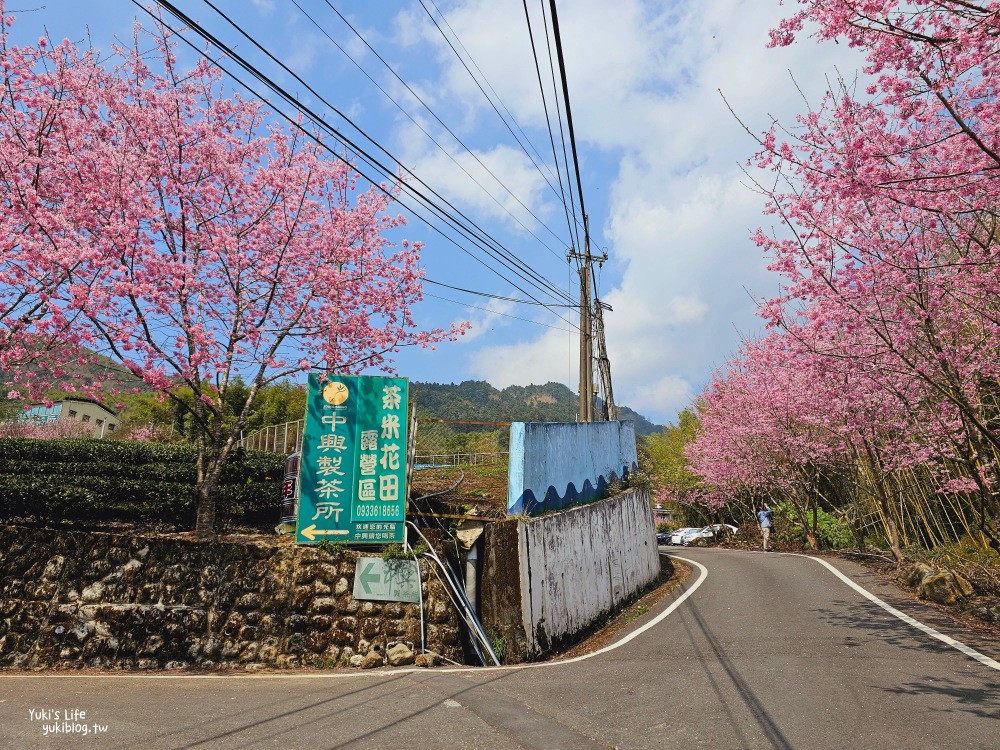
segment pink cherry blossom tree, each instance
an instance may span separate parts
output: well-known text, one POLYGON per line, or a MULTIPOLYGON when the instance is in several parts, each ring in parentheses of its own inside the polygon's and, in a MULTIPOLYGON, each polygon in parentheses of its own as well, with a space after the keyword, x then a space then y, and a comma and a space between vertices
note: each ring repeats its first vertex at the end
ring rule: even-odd
POLYGON ((839 486, 843 505, 865 503, 877 511, 894 556, 900 560, 909 529, 917 528, 922 539, 947 537, 940 521, 972 531, 967 512, 976 520, 980 537, 1000 552, 1000 253, 997 245, 1000 196, 1000 111, 997 106, 1000 5, 962 0, 800 0, 799 9, 772 34, 772 45, 789 44, 804 36, 849 42, 868 57, 861 88, 843 83, 789 126, 777 124, 761 136, 755 166, 772 173, 757 186, 769 199, 775 226, 754 236, 785 282, 780 294, 760 305, 770 334, 747 345, 715 378, 701 399, 701 430, 686 452, 713 503, 768 493, 793 502, 805 529, 803 509, 823 498, 823 486, 839 486))
MULTIPOLYGON (((780 465, 767 455, 801 466, 801 459, 823 460, 824 445, 802 442, 802 424, 825 428, 879 478, 872 485, 886 510, 891 481, 898 472, 920 465, 937 467, 943 490, 960 488, 977 496, 980 531, 1000 551, 996 522, 1000 519, 1000 320, 997 224, 1000 112, 997 108, 998 7, 959 0, 801 0, 801 9, 773 33, 772 44, 788 44, 808 32, 823 40, 845 40, 866 54, 868 83, 862 93, 843 83, 789 128, 777 125, 763 135, 756 165, 778 177, 764 186, 777 227, 754 238, 772 259, 771 268, 787 279, 782 293, 761 306, 769 326, 780 331, 795 377, 783 377, 764 349, 746 351, 713 388, 720 413, 742 413, 743 424, 722 420, 719 429, 746 430, 747 419, 762 420, 738 445, 753 445, 766 468, 780 465), (758 412, 766 404, 796 415, 793 428, 758 412), (760 369, 764 375, 742 388, 739 379, 760 369), (777 398, 767 387, 774 382, 790 392, 777 398), (811 400, 801 387, 815 391, 811 400)), ((752 467, 717 459, 713 465, 747 482, 752 467)), ((898 541, 890 528, 891 545, 898 557, 898 541)), ((711 470, 710 450, 701 463, 711 470)))
MULTIPOLYGON (((82 105, 65 116, 82 134, 80 143, 52 156, 62 164, 86 162, 97 172, 87 185, 66 192, 67 204, 95 208, 96 219, 80 220, 66 214, 67 234, 88 274, 72 274, 44 294, 50 301, 34 309, 33 325, 66 329, 68 338, 91 343, 169 399, 179 386, 190 389, 198 450, 196 535, 214 534, 216 486, 263 385, 312 369, 355 373, 370 368, 390 369, 393 354, 406 346, 429 346, 462 333, 464 326, 421 331, 412 313, 421 296, 420 246, 403 241, 397 247, 386 237, 404 223, 402 216, 388 215, 392 197, 383 185, 360 191, 354 171, 299 128, 273 125, 263 104, 225 93, 219 71, 204 60, 190 70, 180 70, 166 34, 152 35, 154 52, 148 53, 151 37, 138 32, 133 48, 116 48, 112 63, 96 64, 91 55, 65 43, 58 48, 67 70, 88 72, 88 85, 76 92, 82 105), (238 374, 248 388, 245 402, 232 420, 222 419, 228 391, 238 374)), ((55 98, 46 68, 54 58, 40 49, 38 63, 23 69, 18 57, 26 52, 8 49, 3 65, 18 65, 29 89, 45 92, 45 101, 55 98)), ((25 253, 25 267, 37 276, 45 271, 44 252, 25 253)), ((27 221, 45 213, 33 203, 26 209, 27 221)), ((31 114, 34 100, 25 98, 20 105, 31 114)), ((62 258, 58 268, 64 272, 71 262, 62 258)))
MULTIPOLYGON (((118 210, 113 193, 96 192, 109 152, 93 148, 93 89, 103 74, 94 55, 65 44, 53 46, 44 38, 34 47, 19 47, 9 44, 6 29, 14 20, 5 16, 0 39, 3 85, 0 89, 0 285, 0 371, 8 373, 8 398, 39 397, 46 388, 68 375, 62 365, 77 357, 84 334, 79 322, 78 296, 95 282, 95 272, 108 248, 103 245, 100 228, 106 216, 118 210)), ((71 389, 86 388, 85 383, 74 383, 71 389)))

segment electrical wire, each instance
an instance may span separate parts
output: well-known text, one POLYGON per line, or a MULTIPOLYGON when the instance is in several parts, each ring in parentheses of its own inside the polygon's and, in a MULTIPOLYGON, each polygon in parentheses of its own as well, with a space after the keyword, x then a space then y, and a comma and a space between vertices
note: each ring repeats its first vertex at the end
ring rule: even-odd
POLYGON ((571 239, 575 236, 573 224, 570 218, 570 213, 559 164, 545 90, 542 78, 530 15, 527 4, 527 0, 522 0, 525 13, 525 17, 532 51, 533 62, 535 66, 552 153, 563 207, 569 233, 571 239))
POLYGON ((556 7, 556 0, 549 0, 552 23, 552 32, 555 43, 565 106, 567 125, 573 159, 581 214, 584 218, 584 225, 586 233, 586 220, 587 214, 584 204, 584 197, 580 172, 580 168, 571 109, 564 57, 556 7))
MULTIPOLYGON (((521 149, 533 164, 535 168, 542 176, 554 194, 558 196, 558 193, 548 177, 528 150, 523 144, 520 139, 496 105, 493 100, 485 90, 479 80, 471 70, 463 57, 455 47, 451 40, 442 28, 423 0, 417 0, 452 51, 461 63, 483 95, 487 100, 502 122, 518 144, 521 149)), ((486 80, 485 75, 482 79, 486 80)), ((470 60, 473 58, 469 55, 470 60)), ((436 4, 434 9, 437 9, 436 4)), ((460 39, 458 44, 461 44, 460 39)), ((489 85, 488 80, 486 85, 489 85)), ((441 15, 444 20, 443 14, 441 15)), ((446 18, 445 23, 447 24, 446 18)), ((457 35, 455 35, 457 40, 457 35)))
POLYGON ((437 13, 471 63, 504 111, 532 151, 541 163, 545 165, 545 160, 518 122, 516 118, 477 63, 470 51, 466 48, 459 35, 451 25, 443 11, 438 7, 434 0, 429 1, 437 13))
MULTIPOLYGON (((536 305, 541 304, 535 301, 520 299, 462 288, 439 282, 424 277, 423 283, 428 283, 461 292, 497 300, 525 304, 536 305)), ((548 307, 561 307, 578 308, 579 304, 568 304, 564 305, 545 305, 548 307)))
MULTIPOLYGON (((303 86, 365 138, 370 143, 398 165, 479 232, 481 236, 492 240, 506 257, 511 259, 531 276, 544 282, 551 292, 555 290, 557 298, 562 292, 535 272, 515 255, 507 250, 460 210, 424 182, 397 158, 369 135, 349 117, 331 103, 262 45, 210 0, 202 0, 207 5, 260 51, 303 86)), ((241 65, 278 94, 301 109, 307 109, 286 91, 268 78, 225 45, 219 39, 185 16, 168 0, 157 0, 158 4, 165 8, 184 22, 207 41, 230 53, 241 65)), ((356 144, 319 118, 319 122, 330 127, 334 135, 392 179, 394 174, 386 167, 375 160, 356 144)), ((407 184, 407 189, 423 198, 425 202, 434 203, 407 184)), ((316 121, 317 115, 311 117, 316 121)))
POLYGON ((467 308, 482 311, 491 314, 506 317, 560 331, 568 332, 572 335, 572 329, 566 328, 562 328, 526 318, 505 313, 490 309, 467 304, 459 301, 424 292, 424 296, 455 304, 461 305, 467 308))
MULTIPOLYGON (((561 148, 563 156, 563 162, 568 182, 570 172, 562 114, 562 107, 559 100, 552 46, 547 17, 545 11, 545 0, 540 0, 541 12, 552 86, 556 111, 561 148)), ((582 248, 578 230, 581 223, 577 215, 575 199, 571 188, 570 191, 570 209, 573 216, 574 235, 576 248, 582 248)), ((579 260, 577 265, 579 270, 579 260)))
MULTIPOLYGON (((200 36, 223 52, 229 58, 322 129, 330 133, 354 150, 363 161, 390 178, 395 179, 388 168, 327 123, 324 119, 305 106, 214 36, 199 26, 171 3, 164 0, 157 0, 158 4, 200 36)), ((570 299, 563 291, 552 286, 550 282, 532 271, 519 259, 497 243, 499 250, 487 244, 492 238, 484 233, 486 239, 476 235, 471 229, 464 225, 418 190, 404 183, 400 187, 443 220, 450 230, 457 232, 506 268, 537 288, 560 299, 570 299)), ((346 158, 332 149, 320 139, 301 125, 298 120, 270 102, 272 108, 302 133, 338 159, 346 163, 365 177, 376 188, 400 204, 439 235, 505 281, 532 299, 532 295, 474 254, 426 217, 346 158)), ((136 0, 131 1, 197 52, 208 57, 207 53, 197 47, 181 33, 136 0)), ((266 99, 242 78, 217 61, 213 61, 237 83, 257 98, 266 99)), ((549 310, 569 326, 574 325, 553 310, 549 310)), ((539 300, 534 300, 544 307, 549 307, 539 300)))
MULTIPOLYGON (((340 11, 328 0, 324 0, 326 4, 385 67, 464 150, 523 208, 547 231, 555 238, 562 242, 561 238, 515 194, 437 114, 417 91, 413 89, 340 11)), ((333 44, 444 154, 492 199, 498 206, 553 254, 560 257, 545 241, 540 238, 501 203, 421 124, 358 63, 314 18, 299 5, 298 0, 291 1, 328 40, 333 44)))

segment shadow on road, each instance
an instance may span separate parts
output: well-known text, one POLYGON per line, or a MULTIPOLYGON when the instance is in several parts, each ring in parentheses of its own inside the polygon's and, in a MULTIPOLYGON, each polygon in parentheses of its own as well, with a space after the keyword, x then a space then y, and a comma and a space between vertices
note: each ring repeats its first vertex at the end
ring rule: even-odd
POLYGON ((956 707, 932 709, 937 712, 948 713, 965 712, 981 718, 1000 720, 1000 683, 986 683, 975 689, 959 685, 953 681, 934 676, 926 676, 919 682, 912 682, 902 686, 884 689, 893 694, 909 696, 927 695, 951 698, 956 707))
MULTIPOLYGON (((379 691, 378 700, 386 699, 385 688, 390 685, 389 695, 404 689, 406 684, 400 682, 405 675, 399 675, 348 693, 318 700, 281 711, 275 711, 277 705, 270 706, 270 711, 257 707, 238 712, 234 716, 248 715, 251 719, 231 729, 215 733, 177 746, 178 750, 190 750, 201 747, 212 746, 220 741, 258 730, 292 718, 298 718, 293 729, 279 729, 263 736, 253 736, 256 742, 298 732, 312 724, 322 721, 326 721, 340 713, 356 708, 357 703, 365 701, 365 694, 370 691, 379 691), (308 714, 319 710, 319 715, 308 714), (343 705, 346 698, 349 704, 343 705)), ((219 723, 215 717, 196 723, 188 724, 161 736, 181 735, 219 723)))
POLYGON ((682 619, 691 637, 691 641, 712 687, 729 719, 729 723, 738 739, 740 746, 748 747, 749 743, 741 730, 737 718, 730 709, 727 696, 709 668, 710 664, 716 663, 722 667, 729 681, 738 693, 742 702, 771 745, 779 750, 791 750, 792 746, 744 678, 739 673, 719 641, 701 615, 695 602, 691 600, 686 611, 694 618, 698 632, 708 644, 714 657, 714 661, 703 653, 686 617, 682 619))
MULTIPOLYGON (((917 631, 911 626, 867 603, 853 603, 838 601, 833 603, 838 609, 817 609, 812 611, 833 625, 853 629, 861 638, 850 635, 845 637, 843 642, 846 647, 864 647, 869 640, 876 639, 901 649, 940 654, 955 654, 950 646, 917 631)), ((983 682, 980 687, 960 686, 953 681, 937 676, 928 676, 919 681, 899 686, 882 688, 885 692, 907 696, 927 695, 953 699, 955 708, 938 708, 933 710, 944 713, 966 712, 982 718, 1000 719, 1000 684, 983 682)))
MULTIPOLYGON (((348 747, 375 738, 388 729, 398 730, 400 726, 412 721, 439 707, 444 699, 465 699, 467 695, 478 690, 489 690, 491 684, 506 678, 509 674, 499 674, 473 682, 463 682, 457 675, 443 684, 439 676, 430 672, 401 674, 356 690, 275 711, 274 707, 252 709, 246 712, 252 717, 229 729, 215 732, 177 746, 178 750, 192 750, 205 747, 215 747, 225 740, 254 745, 285 741, 289 742, 289 747, 295 747, 297 738, 313 732, 314 736, 329 734, 331 724, 339 726, 340 738, 327 746, 331 750, 348 747), (338 725, 336 716, 345 712, 358 710, 375 702, 383 702, 402 692, 412 693, 415 683, 429 687, 433 683, 442 695, 428 700, 429 695, 425 693, 424 706, 414 708, 402 716, 389 717, 373 714, 360 732, 352 732, 346 723, 338 725), (294 719, 294 726, 287 726, 288 721, 294 719), (373 691, 375 696, 365 696, 373 691)), ((186 725, 170 733, 179 737, 204 727, 208 722, 186 725)), ((589 746, 590 741, 580 734, 578 739, 589 746)))
MULTIPOLYGON (((822 608, 810 610, 831 625, 850 629, 880 640, 891 645, 904 649, 933 653, 948 653, 953 650, 946 644, 922 634, 909 625, 872 604, 865 602, 850 602, 839 600, 831 602, 832 608, 822 608)), ((844 645, 848 647, 864 646, 865 640, 853 636, 845 636, 844 645)))

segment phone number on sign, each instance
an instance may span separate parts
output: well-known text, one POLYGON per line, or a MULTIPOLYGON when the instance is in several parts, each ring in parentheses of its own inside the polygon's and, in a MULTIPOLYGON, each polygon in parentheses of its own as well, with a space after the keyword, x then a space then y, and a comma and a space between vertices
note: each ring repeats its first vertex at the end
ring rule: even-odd
POLYGON ((377 505, 360 505, 355 508, 354 517, 375 520, 398 520, 397 517, 398 512, 396 506, 392 505, 381 506, 377 505))

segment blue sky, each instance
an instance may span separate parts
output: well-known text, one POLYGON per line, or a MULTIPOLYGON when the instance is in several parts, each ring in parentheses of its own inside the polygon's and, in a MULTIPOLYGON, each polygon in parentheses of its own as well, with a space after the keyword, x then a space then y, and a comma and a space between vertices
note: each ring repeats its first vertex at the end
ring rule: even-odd
MULTIPOLYGON (((784 50, 766 50, 767 31, 784 12, 777 0, 702 0, 696 3, 629 0, 561 0, 559 13, 593 252, 610 256, 598 272, 601 297, 615 309, 605 316, 616 398, 660 423, 672 420, 740 343, 758 330, 752 298, 771 295, 778 287, 748 235, 763 222, 761 199, 741 171, 756 145, 727 109, 719 90, 754 132, 766 128, 774 115, 787 123, 804 105, 801 96, 817 101, 830 75, 852 76, 858 60, 843 46, 804 43, 784 50)), ((522 2, 510 0, 423 0, 471 66, 513 115, 532 161, 513 137, 417 0, 378 3, 332 0, 212 0, 248 33, 430 186, 453 203, 540 276, 575 298, 578 284, 565 259, 569 232, 559 197, 549 184, 557 184, 522 2), (398 78, 379 61, 366 42, 391 65, 398 78), (357 35, 330 8, 338 9, 361 35, 357 35)), ((575 318, 572 311, 488 299, 429 284, 417 318, 428 327, 469 319, 474 329, 458 343, 442 345, 435 352, 407 351, 396 359, 400 376, 441 383, 483 378, 498 387, 555 381, 577 388, 575 318)), ((16 13, 15 39, 34 40, 43 31, 106 49, 115 36, 128 40, 134 19, 150 19, 129 0, 52 0, 26 11, 8 1, 8 12, 16 13)), ((423 261, 429 279, 443 284, 519 299, 527 292, 552 302, 505 270, 500 277, 412 217, 404 236, 425 242, 423 261)), ((284 71, 270 63, 202 0, 175 0, 176 5, 257 64, 340 130, 351 127, 284 71)), ((542 45, 540 3, 529 2, 537 43, 542 45)), ((472 255, 498 267, 469 245, 472 255)))

